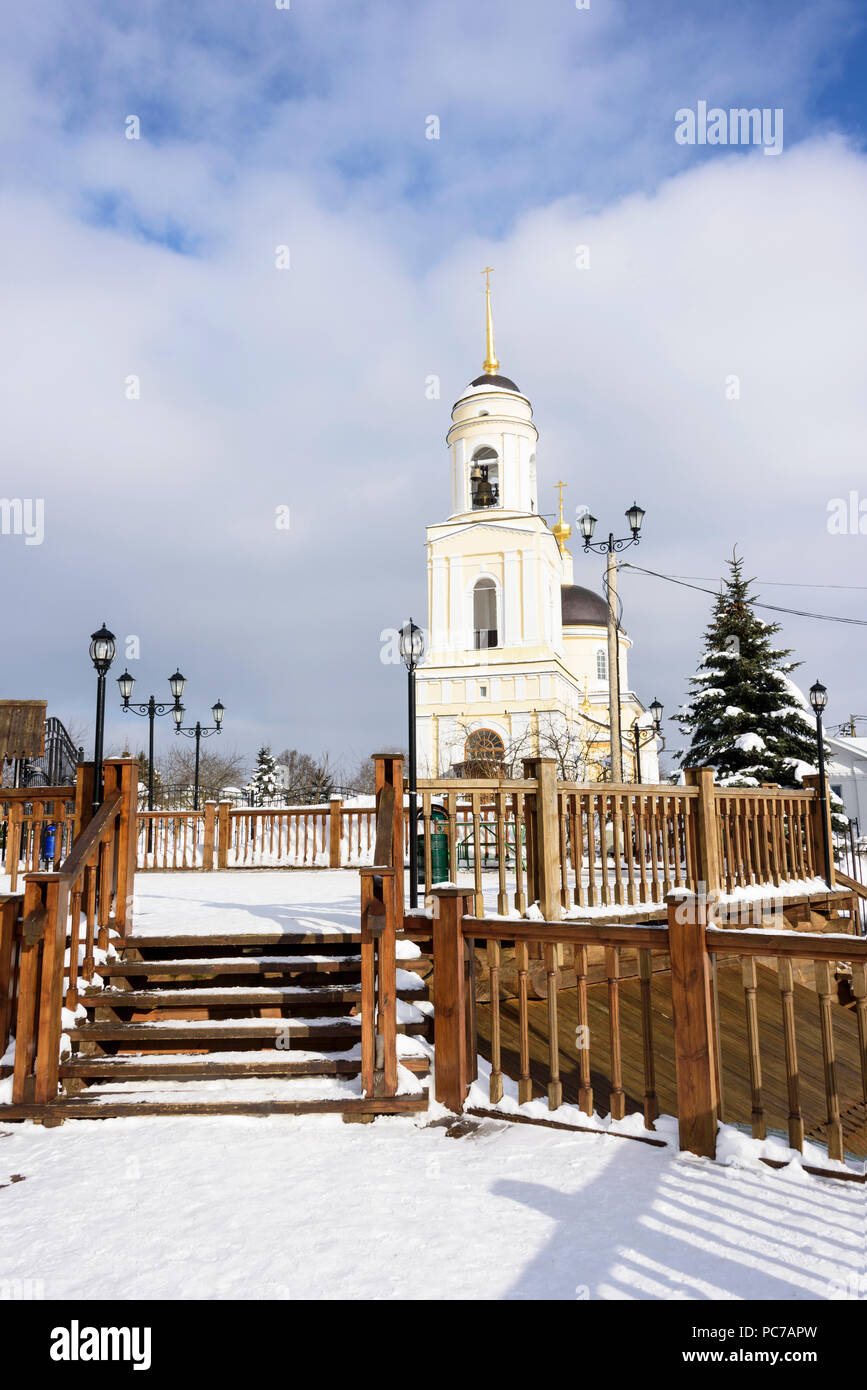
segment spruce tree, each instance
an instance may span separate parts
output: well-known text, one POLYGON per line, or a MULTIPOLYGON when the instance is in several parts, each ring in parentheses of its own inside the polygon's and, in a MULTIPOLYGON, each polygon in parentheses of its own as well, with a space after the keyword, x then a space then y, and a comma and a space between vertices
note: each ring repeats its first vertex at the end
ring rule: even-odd
POLYGON ((676 755, 682 766, 712 766, 718 782, 731 786, 754 786, 768 782, 795 788, 804 774, 816 770, 817 755, 816 734, 809 707, 788 675, 801 663, 790 661, 791 651, 771 644, 780 625, 761 621, 753 611, 752 581, 743 577, 743 562, 735 551, 729 565, 730 573, 714 602, 711 621, 705 633, 704 654, 691 684, 691 698, 674 718, 691 738, 689 749, 676 755))
POLYGON ((276 771, 276 761, 271 752, 270 746, 263 746, 259 751, 257 757, 257 764, 249 785, 253 793, 254 804, 261 805, 275 796, 278 788, 278 783, 276 771))

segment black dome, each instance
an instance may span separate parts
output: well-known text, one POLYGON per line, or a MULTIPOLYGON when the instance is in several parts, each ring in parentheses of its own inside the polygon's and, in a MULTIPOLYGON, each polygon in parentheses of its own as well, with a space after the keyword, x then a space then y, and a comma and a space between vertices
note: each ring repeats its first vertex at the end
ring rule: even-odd
POLYGON ((470 384, 473 387, 489 385, 496 388, 505 389, 513 391, 520 394, 518 386, 510 379, 504 376, 489 374, 483 374, 472 381, 470 384))
POLYGON ((584 587, 575 585, 561 585, 561 598, 562 622, 565 627, 583 625, 606 626, 608 622, 608 605, 602 596, 584 587))

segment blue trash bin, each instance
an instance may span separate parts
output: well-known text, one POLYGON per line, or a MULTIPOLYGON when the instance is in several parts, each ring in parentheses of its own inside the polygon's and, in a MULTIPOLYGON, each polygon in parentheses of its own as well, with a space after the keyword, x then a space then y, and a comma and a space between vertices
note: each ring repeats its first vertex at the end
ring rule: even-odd
POLYGON ((42 839, 42 860, 47 863, 54 862, 56 843, 56 824, 50 823, 44 828, 42 839))

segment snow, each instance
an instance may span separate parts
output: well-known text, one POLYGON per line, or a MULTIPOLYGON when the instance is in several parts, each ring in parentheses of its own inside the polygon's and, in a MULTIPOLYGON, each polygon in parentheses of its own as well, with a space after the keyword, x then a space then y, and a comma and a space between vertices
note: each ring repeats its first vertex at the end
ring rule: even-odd
POLYGON ((740 735, 734 741, 734 746, 745 752, 760 751, 766 748, 765 742, 760 735, 754 732, 748 732, 740 735))
MULTIPOLYGON (((200 1117, 70 1122, 58 1129, 5 1125, 0 1128, 0 1182, 4 1230, 3 1280, 38 1280, 45 1299, 510 1299, 822 1300, 865 1291, 864 1188, 808 1176, 797 1159, 778 1172, 760 1164, 752 1140, 723 1129, 716 1163, 602 1134, 555 1131, 490 1119, 472 1122, 455 1138, 442 1118, 381 1117, 370 1126, 343 1125, 338 1116, 200 1117)), ((672 1122, 659 1121, 657 1138, 672 1138, 672 1122)))
MULTIPOLYGON (((831 1169, 823 1149, 810 1145, 803 1161, 777 1136, 758 1144, 737 1129, 721 1128, 716 1162, 677 1152, 675 1120, 663 1116, 649 1135, 639 1114, 618 1122, 563 1106, 552 1117, 545 1101, 534 1101, 520 1112, 579 1127, 557 1130, 510 1123, 518 1108, 514 1082, 507 1082, 497 1115, 455 1123, 436 1103, 426 1115, 380 1117, 371 1125, 345 1125, 337 1115, 135 1117, 41 1127, 0 1122, 0 1198, 3 1226, 3 1281, 37 1281, 46 1299, 657 1299, 827 1299, 867 1292, 865 1187, 809 1176, 802 1161, 831 1169), (763 1154, 787 1165, 777 1172, 759 1162, 763 1154)), ((141 875, 136 881, 135 932, 194 935, 217 928, 237 934, 304 929, 324 935, 358 925, 358 876, 343 871, 141 875)), ((359 1079, 261 1077, 229 1082, 216 1077, 190 1083, 167 1076, 134 1087, 151 1100, 358 1096, 359 1079)), ((469 1103, 491 1111, 483 1062, 469 1103)), ((430 1053, 423 1039, 399 1035, 400 1058, 430 1053)), ((87 1091, 91 1100, 117 1098, 116 1078, 108 1077, 87 1091)), ((430 1003, 398 1001, 401 1018, 416 1020, 430 1013, 430 1003)), ((417 1093, 425 1083, 401 1065, 399 1089, 417 1093)), ((173 1067, 199 1059, 168 1052, 161 1059, 173 1067)), ((402 943, 402 959, 420 954, 414 943, 402 943)), ((324 1055, 293 1048, 296 1061, 324 1055)), ((357 1045, 335 1055, 357 1059, 357 1045)), ((222 1062, 251 1057, 226 1051, 222 1062)))

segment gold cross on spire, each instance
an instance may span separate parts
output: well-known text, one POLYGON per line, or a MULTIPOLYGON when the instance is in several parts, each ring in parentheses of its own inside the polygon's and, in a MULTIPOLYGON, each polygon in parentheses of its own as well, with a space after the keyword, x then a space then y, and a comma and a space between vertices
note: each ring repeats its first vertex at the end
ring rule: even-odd
POLYGON ((561 480, 553 485, 558 489, 559 497, 559 515, 557 524, 552 529, 561 553, 565 551, 566 544, 571 534, 571 526, 564 521, 563 506, 563 491, 568 485, 565 481, 561 480))
POLYGON ((483 363, 483 370, 486 374, 494 375, 498 372, 499 364, 495 354, 494 339, 491 305, 490 275, 493 271, 494 267, 486 266, 481 273, 485 275, 486 281, 485 293, 486 297, 486 357, 483 363))

